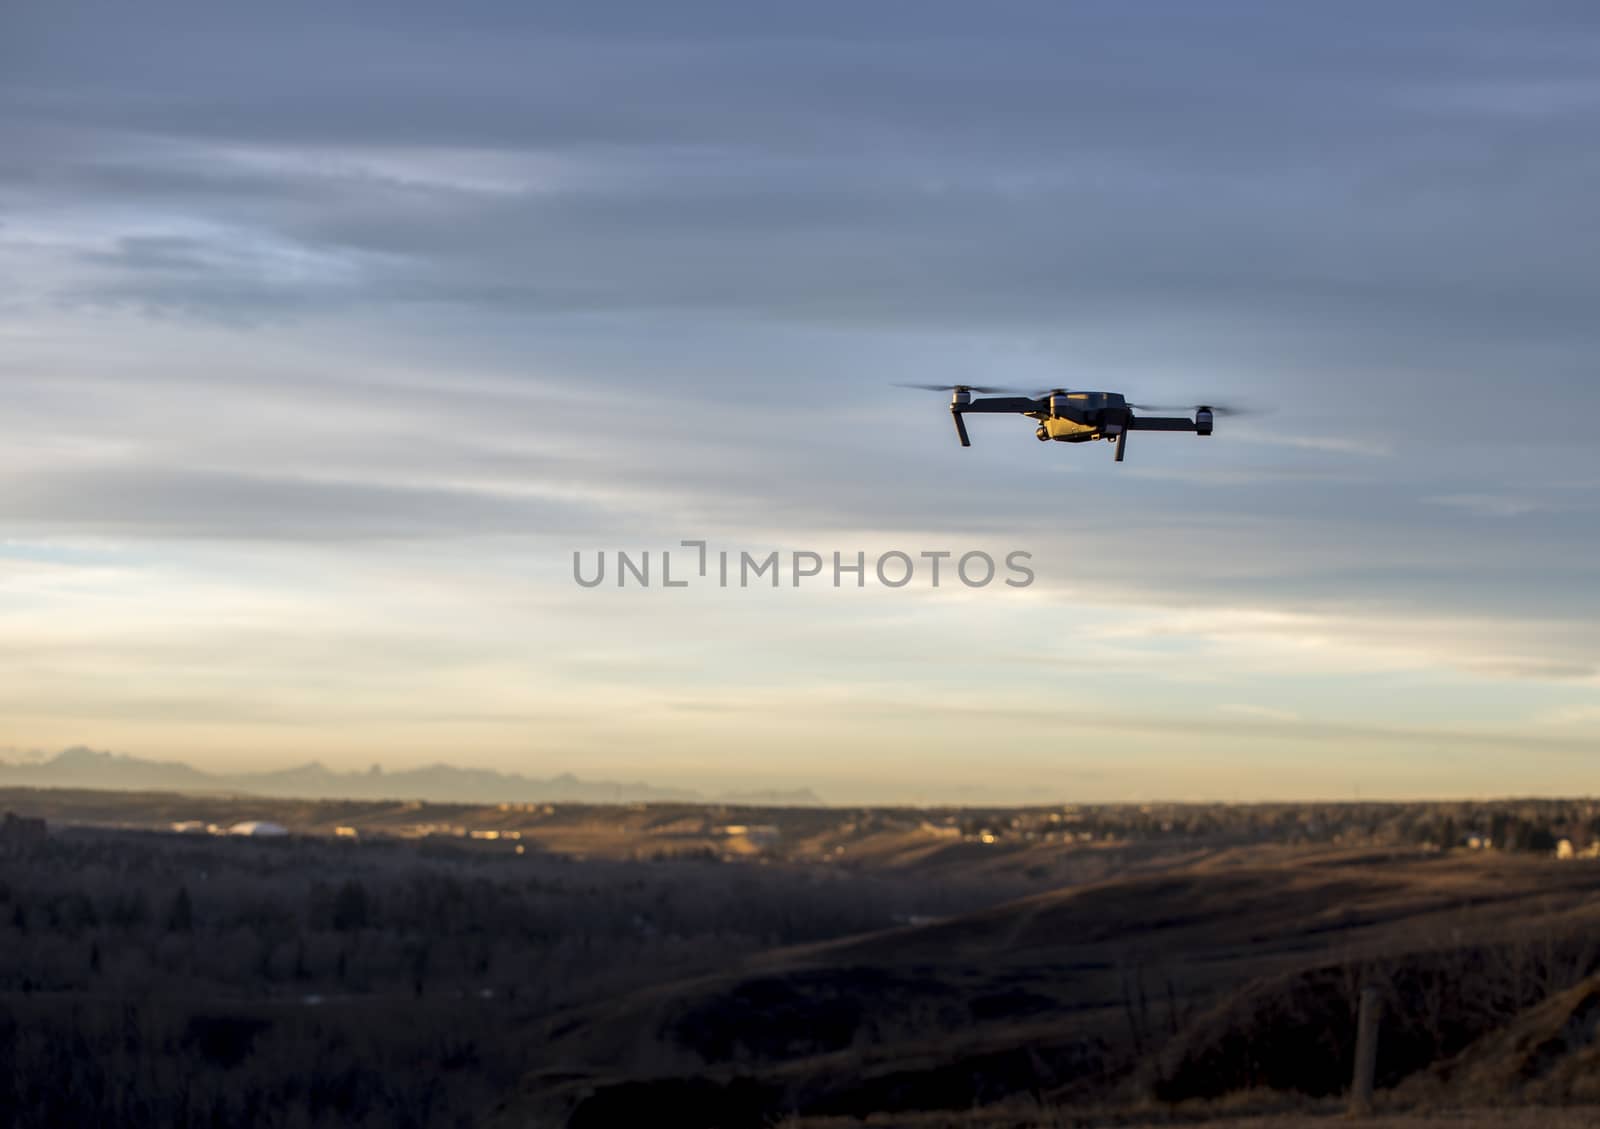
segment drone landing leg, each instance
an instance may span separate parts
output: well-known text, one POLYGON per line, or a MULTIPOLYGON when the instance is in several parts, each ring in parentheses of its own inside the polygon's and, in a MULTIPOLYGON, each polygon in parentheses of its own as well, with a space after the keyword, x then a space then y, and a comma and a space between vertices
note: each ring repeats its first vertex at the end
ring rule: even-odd
POLYGON ((1125 453, 1128 431, 1125 426, 1124 429, 1119 433, 1116 444, 1115 462, 1122 463, 1125 459, 1125 453))

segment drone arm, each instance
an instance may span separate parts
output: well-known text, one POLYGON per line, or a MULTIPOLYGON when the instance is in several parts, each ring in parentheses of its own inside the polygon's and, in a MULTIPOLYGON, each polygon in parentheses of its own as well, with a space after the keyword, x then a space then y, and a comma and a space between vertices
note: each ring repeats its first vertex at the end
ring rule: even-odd
POLYGON ((960 411, 966 413, 1021 413, 1025 414, 1047 410, 1047 403, 1033 398, 1018 396, 1009 397, 992 397, 976 398, 965 404, 960 406, 960 411))
POLYGON ((951 411, 961 446, 971 446, 962 416, 967 413, 999 414, 1031 413, 1041 411, 1041 401, 1027 397, 985 397, 951 404, 951 411))
POLYGON ((1169 432, 1195 432, 1199 428, 1193 419, 1182 417, 1148 417, 1132 416, 1127 420, 1125 427, 1130 430, 1162 431, 1169 432))

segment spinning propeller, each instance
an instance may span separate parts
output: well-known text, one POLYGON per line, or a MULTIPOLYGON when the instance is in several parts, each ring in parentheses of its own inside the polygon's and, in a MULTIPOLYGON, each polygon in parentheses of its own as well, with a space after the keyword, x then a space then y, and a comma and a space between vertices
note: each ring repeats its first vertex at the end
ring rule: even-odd
POLYGON ((933 391, 948 391, 952 393, 951 406, 951 413, 960 444, 965 448, 971 445, 962 415, 962 410, 971 400, 971 394, 975 392, 984 395, 1026 393, 1019 389, 996 386, 983 386, 959 384, 951 385, 920 383, 903 383, 895 382, 896 387, 933 391))
MULTIPOLYGON (((1156 405, 1129 402, 1127 406, 1136 410, 1152 412, 1176 411, 1185 412, 1197 410, 1196 405, 1178 405, 1174 404, 1156 405)), ((1255 414, 1257 410, 1231 406, 1224 406, 1213 403, 1207 403, 1200 406, 1219 416, 1237 416, 1255 414)))
POLYGON ((965 392, 974 392, 987 395, 1013 393, 1023 393, 1022 389, 994 386, 983 386, 960 384, 953 385, 922 383, 906 383, 894 382, 893 386, 903 388, 931 391, 946 391, 958 393, 965 392))

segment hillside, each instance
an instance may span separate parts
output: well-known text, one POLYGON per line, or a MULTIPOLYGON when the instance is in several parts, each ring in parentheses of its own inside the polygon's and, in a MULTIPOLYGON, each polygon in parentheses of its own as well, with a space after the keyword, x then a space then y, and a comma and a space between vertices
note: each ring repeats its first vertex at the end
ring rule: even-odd
POLYGON ((880 1125, 1012 1129, 1209 1121, 1268 1129, 1336 1116, 1350 1075, 1356 1000, 1363 985, 1378 986, 1386 1003, 1378 1077, 1382 1107, 1408 1126, 1466 1107, 1590 1103, 1600 956, 1600 863, 1547 853, 1438 848, 1438 828, 1536 845, 1595 818, 1590 801, 1511 801, 1470 805, 1157 805, 1007 809, 840 809, 712 804, 467 804, 9 788, 0 807, 21 816, 0 834, 0 939, 15 959, 0 973, 0 1043, 54 1087, 17 1093, 85 1123, 128 1121, 116 1081, 127 1053, 148 1073, 138 1124, 234 1114, 242 1101, 288 1118, 304 1079, 315 1078, 329 1123, 394 1125, 431 1091, 459 1124, 696 1127, 880 1125), (335 1050, 369 1038, 387 1064, 443 1052, 459 1065, 431 1081, 391 1066, 352 1075, 335 1050), (224 834, 235 821, 280 822, 289 834, 260 841, 224 834), (52 1056, 33 1030, 89 1048, 83 1061, 52 1056), (131 1006, 152 1025, 131 1050, 118 1024, 131 1006), (197 1074, 189 1050, 220 1032, 197 1074))
POLYGON ((1448 1093, 1473 1101, 1541 1104, 1600 1103, 1600 977, 1590 977, 1518 1015, 1511 1023, 1479 1040, 1455 1058, 1440 1064, 1409 1087, 1419 1097, 1448 1093))
POLYGON ((1122 878, 1039 895, 951 920, 757 955, 720 974, 651 987, 595 1008, 579 1009, 552 1025, 550 1049, 495 1125, 615 1125, 650 1108, 683 1109, 683 1125, 743 1124, 756 1117, 813 1117, 974 1108, 1033 1094, 1054 1102, 1195 1101, 1258 1088, 1334 1097, 1349 1078, 1354 999, 1364 981, 1382 985, 1392 1004, 1379 1080, 1388 1087, 1465 1048, 1565 981, 1582 976, 1596 954, 1581 941, 1600 927, 1600 868, 1485 856, 1313 851, 1286 857, 1271 851, 1177 864, 1163 874, 1122 878))

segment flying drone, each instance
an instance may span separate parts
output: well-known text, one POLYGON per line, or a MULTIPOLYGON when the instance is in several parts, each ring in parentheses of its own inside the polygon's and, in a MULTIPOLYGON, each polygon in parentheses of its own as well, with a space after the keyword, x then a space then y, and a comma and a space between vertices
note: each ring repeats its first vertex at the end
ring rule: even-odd
POLYGON ((1037 440, 1079 443, 1102 440, 1115 442, 1115 462, 1124 461, 1128 436, 1131 431, 1185 432, 1210 437, 1215 416, 1234 414, 1231 409, 1206 405, 1195 407, 1193 416, 1142 415, 1138 413, 1185 410, 1170 406, 1153 406, 1129 403, 1121 393, 1053 389, 1033 395, 1003 395, 1017 390, 966 385, 904 384, 899 387, 952 392, 950 409, 961 446, 971 446, 963 416, 967 414, 1020 414, 1039 421, 1035 433, 1037 440))

